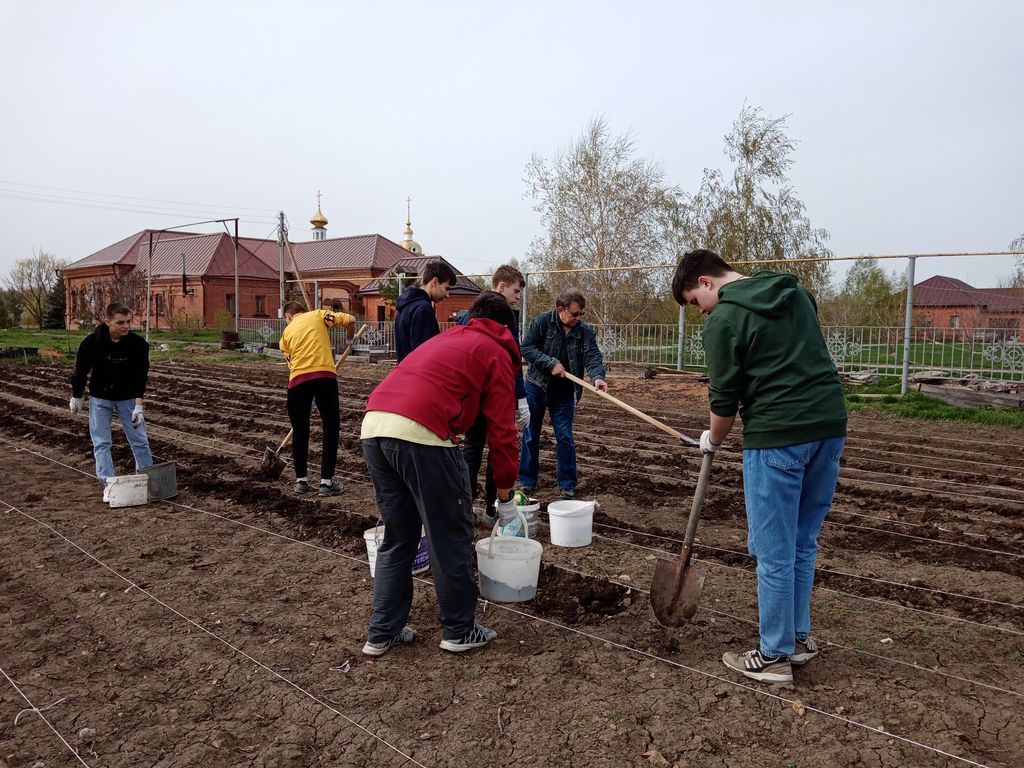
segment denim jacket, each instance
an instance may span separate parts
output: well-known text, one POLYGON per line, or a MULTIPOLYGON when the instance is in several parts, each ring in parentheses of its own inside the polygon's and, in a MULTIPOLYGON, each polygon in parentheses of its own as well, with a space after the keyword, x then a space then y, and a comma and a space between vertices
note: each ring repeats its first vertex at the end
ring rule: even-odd
MULTIPOLYGON (((586 322, 580 322, 565 335, 556 309, 543 313, 534 320, 521 343, 521 355, 529 365, 527 376, 529 382, 546 389, 552 378, 550 372, 559 361, 559 353, 563 334, 565 338, 570 373, 582 379, 586 372, 592 381, 605 378, 606 374, 602 354, 597 344, 594 328, 586 322)), ((582 387, 575 384, 577 401, 582 396, 582 387)))

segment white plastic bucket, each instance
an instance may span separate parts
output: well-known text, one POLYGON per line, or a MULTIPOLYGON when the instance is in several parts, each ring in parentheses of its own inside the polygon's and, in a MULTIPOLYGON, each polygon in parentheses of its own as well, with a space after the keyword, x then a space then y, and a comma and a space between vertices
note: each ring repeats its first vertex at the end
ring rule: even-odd
MULTIPOLYGON (((540 502, 534 498, 530 498, 530 504, 516 507, 517 512, 523 515, 526 522, 525 527, 528 537, 532 539, 537 539, 538 525, 537 514, 540 507, 540 502)), ((494 516, 497 517, 496 507, 498 502, 496 500, 494 516)))
POLYGON ((535 540, 520 536, 499 536, 500 524, 495 524, 491 536, 480 540, 475 544, 481 595, 489 601, 502 603, 531 601, 536 596, 543 546, 535 540))
POLYGON ((569 500, 561 500, 549 503, 547 508, 550 526, 550 537, 552 545, 567 547, 578 547, 589 546, 592 542, 593 514, 595 507, 595 501, 569 500))
POLYGON ((134 474, 107 478, 108 496, 109 504, 111 508, 138 506, 148 504, 148 476, 144 474, 134 474))
MULTIPOLYGON (((377 556, 377 551, 384 536, 385 526, 381 525, 364 531, 364 540, 367 550, 371 578, 375 577, 375 568, 377 556)), ((416 575, 429 569, 429 558, 425 530, 421 528, 421 538, 419 547, 413 561, 411 572, 416 575)))

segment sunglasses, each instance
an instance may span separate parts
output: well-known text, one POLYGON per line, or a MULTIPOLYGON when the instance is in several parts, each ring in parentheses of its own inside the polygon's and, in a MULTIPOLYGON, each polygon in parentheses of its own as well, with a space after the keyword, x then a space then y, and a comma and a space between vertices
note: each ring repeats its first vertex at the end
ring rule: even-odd
POLYGON ((575 318, 579 318, 585 314, 585 310, 581 310, 573 312, 567 309, 563 308, 563 311, 567 312, 571 317, 575 318))

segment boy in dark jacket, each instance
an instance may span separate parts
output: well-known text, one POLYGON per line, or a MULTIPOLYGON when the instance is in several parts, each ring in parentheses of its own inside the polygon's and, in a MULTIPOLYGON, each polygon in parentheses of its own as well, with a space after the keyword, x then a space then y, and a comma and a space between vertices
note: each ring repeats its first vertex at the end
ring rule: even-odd
POLYGON ((442 260, 433 260, 426 263, 419 278, 420 286, 413 286, 405 290, 396 302, 395 341, 397 362, 401 362, 408 354, 425 341, 441 332, 435 314, 434 305, 447 297, 450 289, 457 282, 457 276, 452 268, 442 260))
POLYGON ((123 304, 113 303, 106 307, 102 324, 79 345, 75 370, 71 377, 72 393, 69 406, 73 415, 81 412, 87 379, 90 395, 88 416, 96 467, 96 476, 104 487, 103 500, 108 501, 108 479, 116 475, 111 455, 111 429, 113 416, 116 411, 124 429, 138 469, 149 467, 153 463, 145 425, 143 404, 149 369, 149 345, 144 339, 131 332, 131 310, 123 304))
POLYGON ((468 471, 456 438, 485 415, 499 501, 497 512, 504 525, 516 518, 516 506, 511 494, 516 472, 516 446, 514 380, 520 361, 518 348, 507 326, 512 314, 505 300, 493 292, 484 292, 473 305, 468 325, 455 328, 424 343, 376 387, 368 399, 360 437, 386 532, 377 553, 374 584, 374 602, 364 654, 378 656, 398 644, 412 642, 416 633, 405 625, 414 598, 411 566, 425 528, 443 635, 440 648, 454 653, 487 645, 497 634, 474 620, 477 592, 471 553, 474 523, 468 471))
POLYGON ((792 682, 792 667, 808 663, 819 651, 810 634, 810 607, 819 532, 834 496, 847 426, 847 414, 841 384, 821 332, 813 297, 790 275, 764 271, 746 278, 709 250, 695 250, 684 254, 671 285, 677 303, 697 306, 707 317, 702 335, 709 371, 710 429, 703 432, 700 442, 703 453, 717 452, 729 432, 739 411, 743 422, 743 478, 748 527, 748 550, 757 563, 760 646, 744 653, 725 652, 723 662, 738 673, 763 682, 792 682))
MULTIPOLYGON (((469 472, 470 482, 474 503, 476 499, 477 479, 486 443, 487 422, 482 414, 475 424, 465 433, 463 449, 469 472)), ((494 292, 501 294, 512 308, 518 303, 525 283, 525 278, 519 269, 511 265, 502 265, 496 269, 491 280, 494 292)), ((496 521, 494 506, 497 496, 497 491, 490 459, 488 459, 485 472, 483 523, 493 526, 496 521)), ((521 365, 516 372, 516 425, 524 425, 529 418, 529 410, 521 365)), ((520 334, 518 322, 513 322, 509 327, 518 347, 520 334)), ((469 319, 467 311, 458 319, 461 325, 467 324, 469 319)))

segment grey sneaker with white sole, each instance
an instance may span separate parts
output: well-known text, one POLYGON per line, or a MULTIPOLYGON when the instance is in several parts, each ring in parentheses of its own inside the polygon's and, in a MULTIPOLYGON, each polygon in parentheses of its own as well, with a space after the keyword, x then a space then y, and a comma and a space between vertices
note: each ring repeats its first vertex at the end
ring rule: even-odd
POLYGON ((365 655, 375 656, 379 656, 385 653, 393 647, 397 645, 408 644, 414 640, 416 633, 411 627, 405 626, 398 634, 391 638, 380 642, 371 642, 368 640, 364 645, 362 651, 365 655))
POLYGON ((789 659, 792 665, 797 666, 802 666, 818 655, 819 651, 815 641, 810 636, 804 640, 796 639, 794 654, 790 655, 789 659))
POLYGON ((461 638, 451 640, 443 639, 440 644, 440 648, 448 651, 457 653, 481 647, 493 640, 497 638, 497 633, 493 630, 485 627, 475 622, 471 631, 461 638))
POLYGON ((763 656, 758 648, 744 653, 726 652, 721 659, 726 666, 750 678, 761 682, 778 683, 793 681, 792 667, 789 658, 785 656, 771 658, 763 656))

